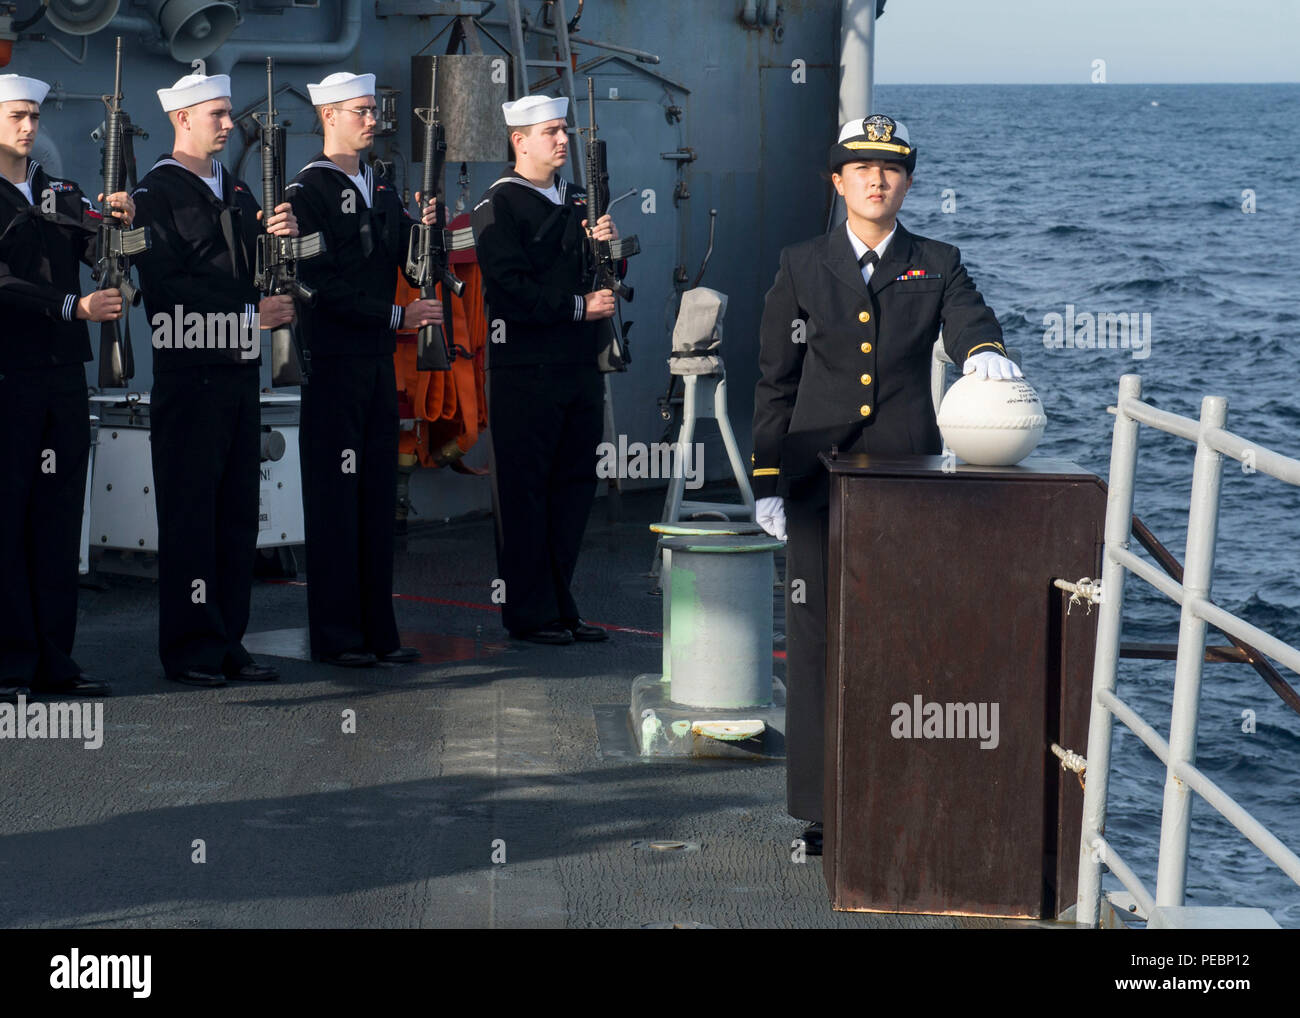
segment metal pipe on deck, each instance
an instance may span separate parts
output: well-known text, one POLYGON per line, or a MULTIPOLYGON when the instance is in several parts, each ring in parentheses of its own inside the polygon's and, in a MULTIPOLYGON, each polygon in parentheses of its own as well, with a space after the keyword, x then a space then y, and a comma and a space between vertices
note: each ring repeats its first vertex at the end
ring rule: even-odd
MULTIPOLYGON (((1101 891, 1101 862, 1088 842, 1093 831, 1104 835, 1110 764, 1112 715, 1099 694, 1114 695, 1120 646, 1125 567, 1108 554, 1103 561, 1102 583, 1106 596, 1099 612, 1087 754, 1089 773, 1086 783, 1079 862, 1076 921, 1091 926, 1098 925, 1101 891)), ((1129 373, 1121 377, 1109 472, 1105 534, 1106 549, 1129 549, 1139 424, 1123 410, 1125 400, 1135 401, 1141 398, 1141 378, 1129 373)))
POLYGON ((1110 868, 1121 883, 1133 896, 1144 916, 1149 916, 1155 907, 1155 903, 1150 893, 1137 875, 1113 850, 1109 843, 1103 837, 1097 837, 1094 842, 1095 853, 1102 864, 1110 868))
MULTIPOLYGON (((840 75, 836 129, 849 120, 867 117, 872 111, 874 63, 874 29, 877 5, 876 0, 843 0, 840 31, 840 75)), ((843 199, 835 195, 832 205, 830 227, 834 228, 847 220, 843 199)))
POLYGON ((339 0, 338 24, 334 39, 320 42, 281 41, 242 39, 228 41, 206 59, 209 74, 229 73, 235 65, 249 60, 263 61, 268 57, 274 58, 277 63, 316 65, 343 61, 351 57, 361 38, 361 0, 339 0))
POLYGON ((839 101, 837 125, 853 119, 864 118, 872 112, 874 61, 874 28, 876 17, 876 0, 843 0, 840 37, 840 70, 839 101))
POLYGON ((1222 454, 1211 447, 1204 434, 1207 428, 1221 429, 1226 421, 1227 401, 1223 397, 1207 396, 1202 400, 1200 436, 1194 464, 1183 579, 1184 602, 1182 606, 1169 739, 1170 755, 1164 792, 1156 896, 1157 906, 1180 906, 1184 904, 1192 791, 1178 773, 1182 763, 1195 764, 1197 727, 1207 622, 1195 609, 1194 600, 1209 600, 1212 580, 1222 474, 1222 454))
POLYGON ((145 15, 136 15, 117 13, 106 27, 117 34, 134 34, 139 44, 149 53, 162 56, 170 56, 167 42, 162 38, 160 25, 152 18, 145 15))
MULTIPOLYGON (((662 61, 659 55, 643 50, 614 44, 575 35, 569 35, 570 42, 594 47, 633 57, 639 63, 658 64, 662 61)), ((522 26, 524 31, 556 39, 558 33, 554 30, 527 23, 522 26)), ((513 24, 512 20, 500 19, 485 19, 478 19, 481 25, 510 28, 513 24)))

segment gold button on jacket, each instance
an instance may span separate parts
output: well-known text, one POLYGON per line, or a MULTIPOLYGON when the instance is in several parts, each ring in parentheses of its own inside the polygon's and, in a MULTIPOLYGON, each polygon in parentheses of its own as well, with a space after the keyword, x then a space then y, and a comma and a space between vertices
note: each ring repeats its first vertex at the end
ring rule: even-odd
POLYGON ((861 416, 866 417, 871 414, 871 407, 868 405, 864 405, 860 407, 860 412, 861 416))
POLYGON ((858 320, 862 323, 866 323, 870 321, 870 313, 866 311, 861 311, 858 316, 858 320))
POLYGON ((873 347, 870 342, 863 342, 860 348, 862 353, 868 354, 872 351, 873 347))
POLYGON ((860 377, 861 384, 865 386, 871 384, 872 379, 870 374, 863 373, 860 377))

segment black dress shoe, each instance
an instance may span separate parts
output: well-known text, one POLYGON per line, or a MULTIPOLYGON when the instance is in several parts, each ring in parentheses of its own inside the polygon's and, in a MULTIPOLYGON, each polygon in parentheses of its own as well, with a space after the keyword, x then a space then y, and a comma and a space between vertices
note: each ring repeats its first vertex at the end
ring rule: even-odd
POLYGON ((557 624, 551 624, 530 632, 511 632, 511 636, 515 639, 542 644, 555 645, 564 645, 571 644, 574 640, 574 636, 569 629, 557 624))
POLYGON ((110 684, 104 681, 94 679, 83 673, 74 677, 49 683, 44 683, 32 689, 38 695, 66 695, 91 697, 110 696, 112 692, 110 684))
POLYGON ((16 686, 0 685, 0 703, 5 703, 16 704, 18 696, 29 696, 31 691, 28 687, 20 686, 16 686))
POLYGON ((279 671, 272 667, 254 663, 250 663, 240 667, 237 671, 227 672, 227 677, 231 680, 257 682, 276 681, 279 677, 279 671))
POLYGON ((587 624, 580 619, 570 623, 562 624, 572 635, 575 640, 581 642, 600 642, 609 640, 609 634, 605 629, 587 624))
POLYGON ((387 663, 397 664, 410 663, 416 661, 422 656, 418 649, 409 647, 400 647, 387 653, 378 654, 378 660, 387 663))
POLYGON ((345 651, 338 654, 328 655, 313 655, 313 660, 320 662, 337 666, 357 668, 362 667, 370 667, 376 664, 377 660, 375 655, 367 651, 345 651))
POLYGON ((209 672, 197 669, 192 669, 179 672, 168 673, 167 678, 172 681, 190 685, 208 688, 212 688, 226 686, 226 676, 218 672, 209 672))
POLYGON ((823 852, 823 823, 817 822, 809 825, 801 835, 805 848, 805 854, 809 856, 821 856, 823 852))

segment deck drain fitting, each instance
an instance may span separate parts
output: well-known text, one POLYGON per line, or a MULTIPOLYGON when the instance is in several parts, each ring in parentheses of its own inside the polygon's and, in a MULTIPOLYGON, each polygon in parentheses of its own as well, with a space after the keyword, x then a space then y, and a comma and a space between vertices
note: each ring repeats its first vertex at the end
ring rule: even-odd
POLYGON ((664 854, 677 854, 697 851, 700 847, 697 843, 666 839, 649 841, 642 840, 633 842, 631 847, 638 850, 664 854))

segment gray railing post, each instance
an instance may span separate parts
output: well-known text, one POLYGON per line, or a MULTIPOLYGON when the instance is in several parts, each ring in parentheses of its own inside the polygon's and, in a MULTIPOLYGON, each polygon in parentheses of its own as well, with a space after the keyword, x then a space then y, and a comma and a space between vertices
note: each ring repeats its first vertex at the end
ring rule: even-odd
MULTIPOLYGON (((1076 922, 1096 927, 1099 922, 1102 860, 1091 841, 1104 833, 1109 774, 1109 763, 1113 722, 1111 712, 1097 700, 1098 691, 1115 689, 1120 645, 1125 568, 1106 554, 1102 567, 1102 602, 1099 613, 1090 720, 1081 844, 1080 848, 1076 922)), ((1128 548, 1130 539, 1139 424, 1123 411, 1124 400, 1141 398, 1141 376, 1129 374, 1120 378, 1108 485, 1105 536, 1105 548, 1128 548)))
POLYGON ((1210 396, 1203 398, 1188 521, 1183 586, 1184 596, 1182 605, 1169 740, 1169 755, 1164 793, 1156 897, 1157 906, 1181 906, 1184 902, 1192 791, 1176 774, 1180 764, 1195 762, 1198 713, 1207 623, 1198 613, 1198 602, 1209 598, 1213 570, 1222 470, 1222 456, 1207 443, 1206 429, 1224 427, 1228 405, 1224 397, 1210 396))

